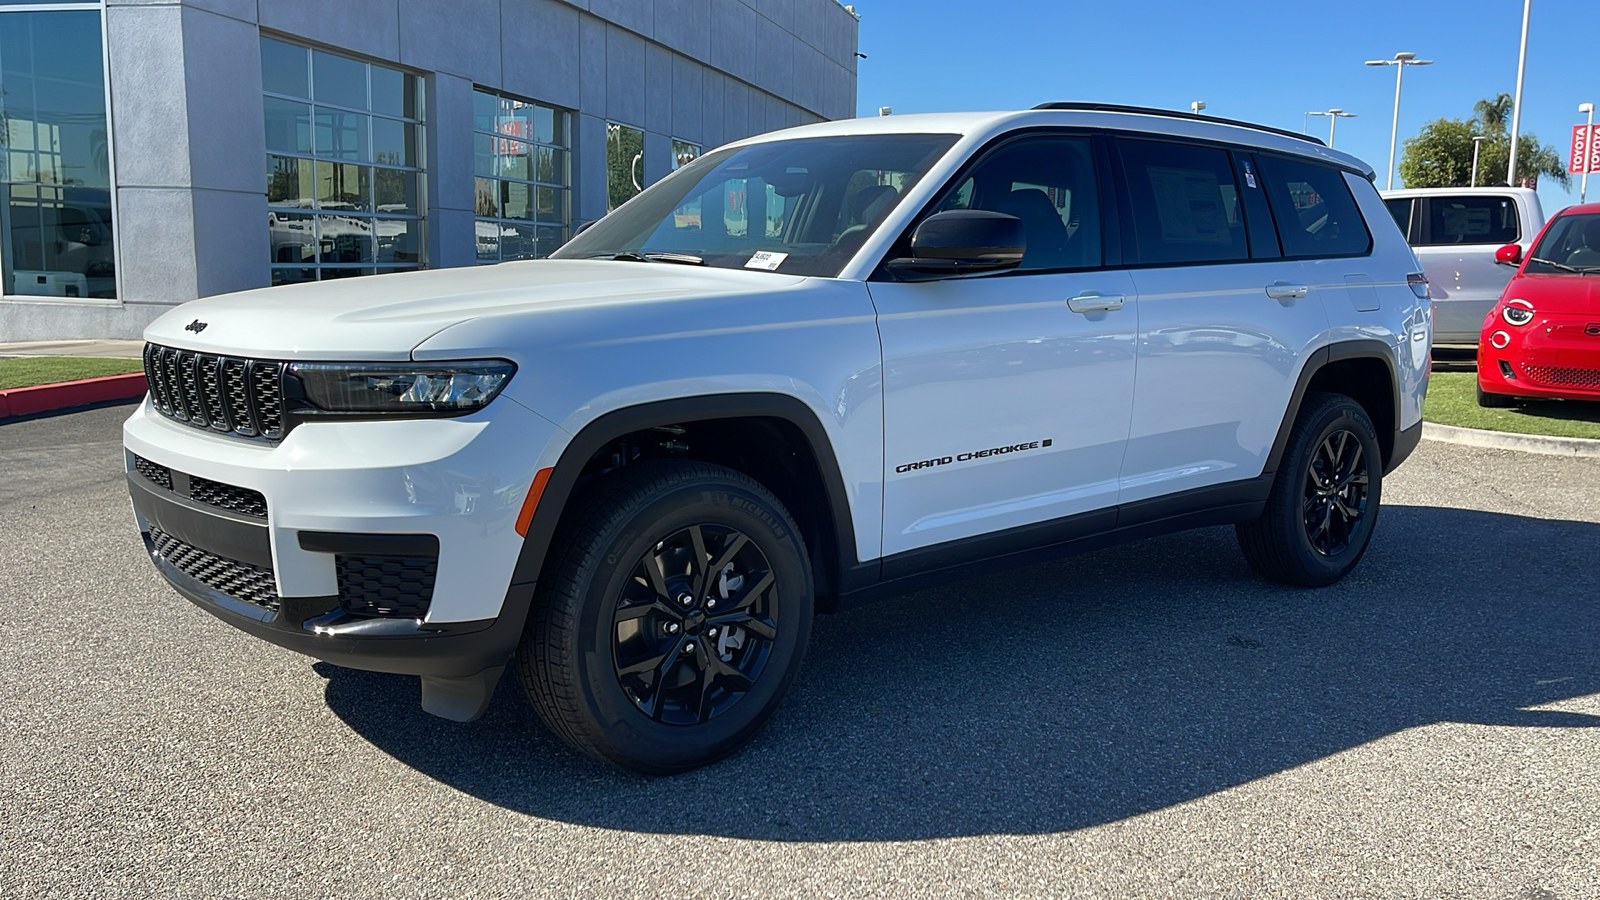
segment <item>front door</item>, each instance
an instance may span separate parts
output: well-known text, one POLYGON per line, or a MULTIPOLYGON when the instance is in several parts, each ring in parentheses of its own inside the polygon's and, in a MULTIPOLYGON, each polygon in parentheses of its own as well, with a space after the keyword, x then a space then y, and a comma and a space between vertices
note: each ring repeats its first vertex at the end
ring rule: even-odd
POLYGON ((1023 219, 1028 251, 1018 270, 1002 275, 918 283, 874 281, 868 285, 878 312, 884 359, 885 444, 884 555, 947 545, 949 562, 962 561, 961 540, 1101 510, 1109 528, 1118 496, 1117 478, 1127 438, 1135 371, 1136 297, 1127 272, 1106 267, 1102 191, 1090 136, 1022 137, 992 150, 929 209, 990 209, 1023 219))

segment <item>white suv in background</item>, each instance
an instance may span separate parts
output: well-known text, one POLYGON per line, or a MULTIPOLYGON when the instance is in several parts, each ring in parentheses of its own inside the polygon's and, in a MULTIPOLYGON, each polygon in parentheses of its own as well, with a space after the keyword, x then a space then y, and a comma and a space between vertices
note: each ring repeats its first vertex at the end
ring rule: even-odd
POLYGON ((1426 280, 1359 160, 1293 133, 1154 110, 1058 103, 1023 112, 885 117, 819 124, 753 138, 703 155, 603 219, 546 260, 289 286, 191 302, 146 330, 150 396, 124 426, 128 479, 139 529, 161 574, 198 606, 263 639, 344 666, 421 675, 423 708, 462 721, 482 713, 505 667, 513 665, 543 720, 576 748, 641 772, 678 772, 733 753, 769 718, 797 673, 815 614, 979 570, 1194 526, 1235 524, 1246 561, 1263 576, 1292 585, 1330 585, 1355 567, 1374 535, 1384 479, 1419 440, 1431 332, 1426 280))
POLYGON ((1495 251, 1508 244, 1520 244, 1524 257, 1546 222, 1537 192, 1526 188, 1486 187, 1482 188, 1425 188, 1385 191, 1382 195, 1391 215, 1416 252, 1429 282, 1435 306, 1435 345, 1476 349, 1486 314, 1495 306, 1516 268, 1496 264, 1495 251))

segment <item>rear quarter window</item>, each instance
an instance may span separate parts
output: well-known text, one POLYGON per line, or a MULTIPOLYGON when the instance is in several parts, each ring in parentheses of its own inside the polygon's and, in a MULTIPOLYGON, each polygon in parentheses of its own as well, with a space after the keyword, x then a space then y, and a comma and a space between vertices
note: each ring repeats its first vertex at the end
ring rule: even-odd
POLYGON ((1259 159, 1285 256, 1292 258, 1319 258, 1365 255, 1371 249, 1371 236, 1342 171, 1302 161, 1261 155, 1259 159))
POLYGON ((1520 225, 1516 202, 1509 196, 1437 196, 1423 198, 1423 233, 1415 244, 1419 246, 1443 246, 1467 244, 1502 245, 1518 241, 1520 237, 1520 225))

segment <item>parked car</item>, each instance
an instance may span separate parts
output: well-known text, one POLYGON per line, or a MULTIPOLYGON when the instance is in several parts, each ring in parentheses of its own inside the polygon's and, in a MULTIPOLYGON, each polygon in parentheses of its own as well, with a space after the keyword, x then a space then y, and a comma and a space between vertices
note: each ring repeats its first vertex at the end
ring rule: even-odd
POLYGON ((1520 244, 1509 244, 1499 250, 1500 261, 1515 271, 1499 302, 1486 314, 1480 325, 1482 338, 1478 350, 1477 400, 1482 407, 1509 407, 1518 398, 1554 398, 1574 400, 1600 400, 1600 203, 1566 208, 1551 219, 1526 257, 1520 244))
POLYGON ((1525 253, 1545 222, 1537 192, 1524 188, 1487 187, 1483 188, 1433 188, 1386 191, 1382 194, 1392 216, 1415 250, 1429 280, 1434 306, 1434 342, 1436 347, 1475 348, 1484 315, 1495 305, 1511 274, 1495 263, 1498 248, 1516 242, 1525 253))
POLYGON ((421 676, 423 709, 459 721, 482 714, 505 667, 514 667, 540 717, 578 750, 645 773, 679 772, 733 753, 771 716, 799 669, 814 615, 973 571, 1199 525, 1234 524, 1246 562, 1265 577, 1296 586, 1330 585, 1356 567, 1375 532, 1384 479, 1419 441, 1431 333, 1426 281, 1359 159, 1290 132, 1160 111, 1060 104, 1025 112, 885 117, 816 124, 749 139, 702 155, 611 213, 545 260, 275 288, 189 302, 146 329, 149 397, 124 425, 127 470, 136 518, 154 564, 182 596, 255 636, 336 664, 421 676))

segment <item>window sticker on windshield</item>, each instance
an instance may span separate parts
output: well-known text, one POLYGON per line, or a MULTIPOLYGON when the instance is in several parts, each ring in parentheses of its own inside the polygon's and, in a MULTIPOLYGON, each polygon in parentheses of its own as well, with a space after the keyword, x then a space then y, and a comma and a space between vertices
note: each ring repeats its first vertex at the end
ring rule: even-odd
POLYGON ((766 251, 758 251, 745 263, 745 268, 769 271, 775 271, 786 259, 788 254, 780 252, 766 251))
POLYGON ((1243 164, 1246 183, 1248 187, 1253 189, 1257 187, 1257 181, 1250 162, 1246 159, 1243 164))

